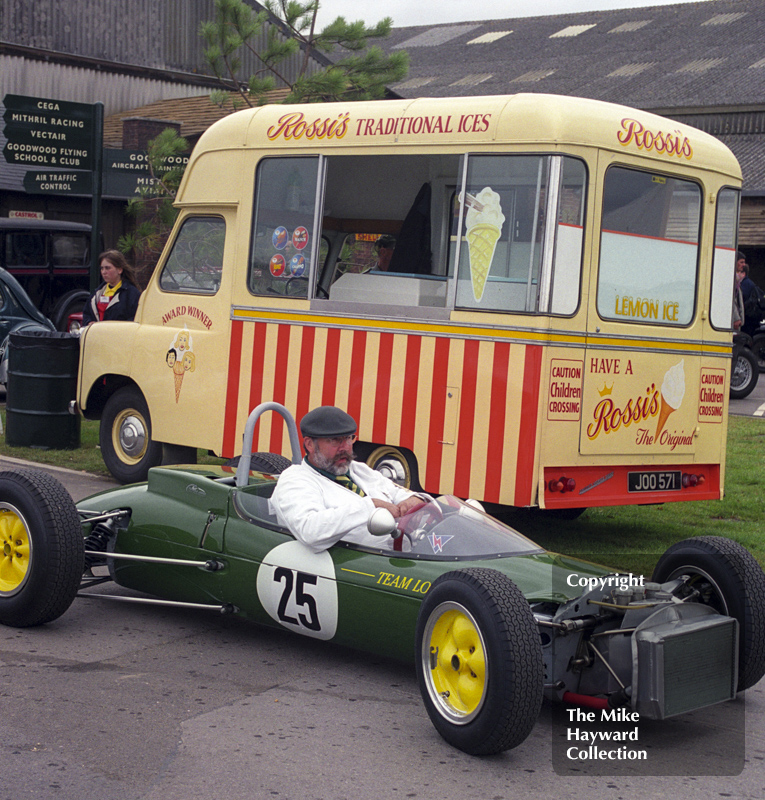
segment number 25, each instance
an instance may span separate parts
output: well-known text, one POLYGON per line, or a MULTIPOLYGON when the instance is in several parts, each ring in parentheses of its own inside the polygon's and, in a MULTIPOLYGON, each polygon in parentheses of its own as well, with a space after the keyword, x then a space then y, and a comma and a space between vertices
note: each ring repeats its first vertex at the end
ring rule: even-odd
POLYGON ((279 618, 283 623, 304 627, 313 631, 321 631, 321 626, 318 617, 318 612, 314 596, 305 590, 305 585, 317 585, 317 576, 291 570, 280 566, 274 572, 274 582, 284 582, 284 587, 277 612, 279 618), (287 614, 287 606, 294 587, 295 589, 295 602, 297 606, 301 606, 306 609, 307 615, 299 614, 297 619, 287 614))

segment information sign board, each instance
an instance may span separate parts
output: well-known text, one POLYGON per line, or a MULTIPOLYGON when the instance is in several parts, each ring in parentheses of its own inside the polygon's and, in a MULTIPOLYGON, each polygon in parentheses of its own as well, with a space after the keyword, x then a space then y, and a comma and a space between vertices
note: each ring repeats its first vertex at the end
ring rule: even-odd
POLYGON ((2 151, 8 164, 27 164, 36 166, 83 170, 91 170, 93 166, 93 140, 94 106, 87 104, 7 94, 4 98, 5 111, 3 117, 5 123, 3 132, 8 140, 2 151))

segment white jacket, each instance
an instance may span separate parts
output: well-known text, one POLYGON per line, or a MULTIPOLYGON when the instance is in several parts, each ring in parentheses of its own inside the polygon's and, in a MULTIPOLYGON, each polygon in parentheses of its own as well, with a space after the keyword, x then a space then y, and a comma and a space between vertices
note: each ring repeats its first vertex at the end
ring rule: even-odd
POLYGON ((322 552, 340 540, 350 541, 376 548, 390 546, 391 539, 372 536, 367 529, 367 522, 375 507, 372 498, 385 500, 397 504, 414 494, 399 486, 362 462, 351 462, 349 475, 365 494, 364 498, 350 489, 323 476, 305 461, 290 467, 281 474, 269 503, 271 512, 276 515, 280 524, 286 526, 297 539, 315 552, 322 552))

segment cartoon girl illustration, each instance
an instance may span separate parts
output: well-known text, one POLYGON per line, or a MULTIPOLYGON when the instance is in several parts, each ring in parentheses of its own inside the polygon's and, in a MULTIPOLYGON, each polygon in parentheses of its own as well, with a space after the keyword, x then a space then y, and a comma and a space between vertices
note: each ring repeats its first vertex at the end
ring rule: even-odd
POLYGON ((176 404, 178 402, 185 372, 193 372, 196 366, 195 361, 195 356, 193 352, 191 334, 187 327, 176 334, 169 350, 166 355, 166 364, 173 369, 176 404))

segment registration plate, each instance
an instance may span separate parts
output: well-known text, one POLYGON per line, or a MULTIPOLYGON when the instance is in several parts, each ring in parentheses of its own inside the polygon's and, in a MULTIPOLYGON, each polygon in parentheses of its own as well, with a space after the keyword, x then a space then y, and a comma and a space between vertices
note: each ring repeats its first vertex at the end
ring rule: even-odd
POLYGON ((682 476, 680 471, 644 471, 640 472, 628 472, 628 492, 634 492, 672 491, 682 489, 682 476))

